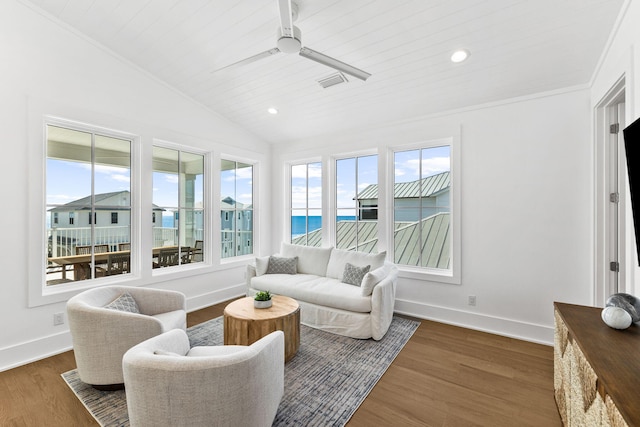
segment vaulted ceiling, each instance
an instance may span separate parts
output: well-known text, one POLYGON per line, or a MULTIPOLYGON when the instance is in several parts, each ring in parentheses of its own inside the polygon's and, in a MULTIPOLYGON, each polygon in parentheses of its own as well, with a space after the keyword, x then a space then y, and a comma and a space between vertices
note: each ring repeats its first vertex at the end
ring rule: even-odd
POLYGON ((302 31, 302 44, 373 74, 366 82, 347 76, 348 82, 325 89, 319 85, 318 80, 335 74, 335 70, 297 55, 281 53, 244 66, 213 71, 276 46, 276 29, 279 24, 277 0, 27 0, 39 8, 187 95, 269 142, 281 142, 401 120, 453 109, 589 83, 624 0, 296 0, 299 15, 295 23, 302 31), (451 53, 460 47, 472 52, 468 60, 457 64, 450 61, 451 53), (266 113, 269 106, 279 109, 277 116, 266 113))

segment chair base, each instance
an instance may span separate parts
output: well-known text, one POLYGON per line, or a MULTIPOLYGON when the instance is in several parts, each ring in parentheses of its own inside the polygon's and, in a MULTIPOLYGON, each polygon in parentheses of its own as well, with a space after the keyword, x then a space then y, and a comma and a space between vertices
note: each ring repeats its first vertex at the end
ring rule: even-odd
POLYGON ((125 388, 124 382, 119 384, 115 384, 99 385, 90 385, 94 388, 100 391, 111 391, 124 390, 125 388))

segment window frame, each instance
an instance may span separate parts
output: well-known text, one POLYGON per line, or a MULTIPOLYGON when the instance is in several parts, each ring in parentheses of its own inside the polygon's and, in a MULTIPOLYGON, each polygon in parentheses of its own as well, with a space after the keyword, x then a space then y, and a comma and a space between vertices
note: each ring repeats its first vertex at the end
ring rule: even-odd
MULTIPOLYGON (((345 160, 354 159, 355 163, 355 174, 356 196, 359 194, 358 185, 358 161, 360 158, 376 156, 376 165, 377 183, 379 190, 381 184, 380 173, 381 157, 377 149, 375 150, 363 150, 356 152, 332 156, 330 157, 331 167, 331 212, 330 217, 331 229, 330 240, 333 247, 338 248, 337 233, 337 225, 338 209, 345 209, 338 206, 337 191, 337 185, 338 161, 345 160)), ((379 252, 381 250, 380 242, 385 239, 380 228, 381 219, 380 200, 375 208, 378 231, 378 242, 377 246, 379 252)), ((355 209, 356 217, 356 223, 360 222, 359 215, 359 210, 356 203, 355 209)), ((356 236, 358 233, 358 228, 356 225, 356 236)), ((361 242, 357 241, 356 247, 361 242)), ((382 219, 384 222, 384 215, 382 219)), ((382 247, 387 246, 383 244, 382 247)))
POLYGON ((327 204, 325 198, 327 194, 325 190, 327 183, 327 168, 324 159, 320 158, 311 158, 288 162, 285 165, 285 179, 287 191, 285 197, 286 211, 288 215, 284 217, 285 222, 284 231, 286 236, 281 240, 292 244, 292 233, 291 220, 294 209, 302 209, 304 208, 293 208, 292 187, 292 167, 306 165, 307 174, 306 179, 307 197, 307 201, 304 209, 308 215, 310 209, 320 209, 322 219, 321 232, 321 242, 325 241, 329 233, 328 228, 331 227, 331 220, 327 221, 327 204), (321 193, 320 197, 321 203, 321 208, 310 208, 308 203, 309 177, 308 172, 310 164, 316 164, 320 164, 321 170, 321 193))
MULTIPOLYGON (((230 267, 234 264, 244 264, 248 261, 254 260, 259 252, 260 242, 259 202, 260 174, 260 162, 255 159, 230 154, 223 152, 218 152, 213 160, 216 166, 215 170, 216 182, 211 192, 215 202, 215 207, 212 207, 213 224, 211 236, 213 249, 209 252, 215 252, 218 262, 220 266, 230 267), (222 170, 221 166, 223 160, 251 165, 252 169, 252 207, 251 212, 253 248, 252 253, 230 257, 222 257, 222 227, 220 213, 223 212, 220 204, 222 196, 221 191, 221 176, 222 170)), ((237 209, 233 209, 234 214, 229 216, 235 220, 237 209)), ((224 212, 231 212, 231 210, 225 210, 224 212)))
MULTIPOLYGON (((213 237, 211 218, 211 211, 213 207, 208 193, 211 192, 209 180, 213 179, 212 175, 211 164, 212 152, 187 145, 156 138, 155 137, 149 147, 151 167, 148 172, 153 176, 153 148, 156 147, 192 154, 203 156, 203 206, 202 210, 203 214, 203 238, 204 236, 203 249, 204 257, 200 262, 173 265, 163 268, 149 268, 151 272, 151 277, 159 277, 167 275, 171 275, 181 271, 206 268, 212 265, 211 241, 213 237)), ((148 249, 148 254, 143 255, 152 259, 151 250, 153 246, 152 229, 153 225, 158 223, 158 217, 153 210, 153 197, 151 197, 152 218, 148 232, 150 245, 148 249)), ((177 205, 178 210, 173 212, 173 217, 174 221, 179 221, 179 213, 181 209, 187 209, 177 205)), ((160 215, 160 225, 162 225, 162 215, 160 215)), ((153 265, 150 261, 149 265, 153 265)))
POLYGON ((387 150, 386 172, 388 189, 386 193, 385 201, 389 211, 387 234, 388 260, 395 260, 394 245, 394 216, 393 209, 394 205, 395 153, 398 152, 447 146, 450 148, 450 180, 451 184, 450 197, 451 251, 451 267, 447 269, 437 269, 425 267, 402 265, 397 265, 400 277, 407 278, 454 284, 461 284, 461 215, 460 206, 461 182, 460 175, 461 171, 460 162, 460 137, 458 135, 449 137, 428 140, 406 144, 389 146, 387 150))
POLYGON ((132 133, 96 124, 100 120, 89 120, 82 122, 34 111, 30 111, 28 120, 30 128, 39 130, 31 133, 28 147, 29 157, 38 162, 39 167, 34 169, 33 179, 30 188, 29 203, 33 208, 29 209, 29 229, 27 233, 30 242, 28 255, 30 262, 37 263, 38 267, 29 269, 28 278, 28 306, 33 307, 63 301, 80 291, 107 284, 126 283, 140 277, 139 258, 140 241, 136 237, 141 223, 136 216, 140 203, 139 186, 135 178, 138 174, 140 157, 140 137, 132 133), (89 133, 98 134, 131 141, 130 150, 130 166, 131 218, 130 229, 132 245, 130 274, 83 280, 47 286, 46 275, 47 254, 43 249, 47 243, 46 231, 47 201, 46 175, 47 153, 47 126, 61 127, 89 133))

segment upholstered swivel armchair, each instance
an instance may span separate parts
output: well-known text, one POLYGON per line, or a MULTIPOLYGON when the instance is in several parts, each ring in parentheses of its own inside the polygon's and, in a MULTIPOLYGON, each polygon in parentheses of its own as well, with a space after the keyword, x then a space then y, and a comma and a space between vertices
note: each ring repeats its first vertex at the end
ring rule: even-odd
POLYGON ((183 426, 187 427, 210 426, 271 426, 284 392, 284 335, 282 331, 275 331, 249 346, 207 346, 190 348, 187 334, 180 330, 173 330, 150 339, 131 348, 123 357, 123 367, 129 420, 132 427, 183 426))
POLYGON ((99 389, 113 389, 122 388, 124 381, 122 370, 122 357, 126 351, 138 343, 172 329, 186 330, 186 302, 185 295, 179 292, 146 288, 118 286, 106 286, 85 291, 71 298, 67 304, 67 312, 75 357, 80 380, 99 389), (129 294, 135 302, 132 312, 104 307, 117 300, 121 302, 124 294, 129 294))

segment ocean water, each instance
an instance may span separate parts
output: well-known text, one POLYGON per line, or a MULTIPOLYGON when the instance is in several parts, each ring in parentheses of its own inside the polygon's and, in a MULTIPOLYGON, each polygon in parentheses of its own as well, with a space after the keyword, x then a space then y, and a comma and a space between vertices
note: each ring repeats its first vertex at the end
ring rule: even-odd
MULTIPOLYGON (((294 237, 305 234, 307 232, 305 228, 306 226, 305 221, 307 217, 301 216, 291 216, 291 233, 294 237)), ((308 219, 309 225, 308 232, 309 232, 322 228, 322 216, 309 216, 308 219)), ((336 221, 347 220, 354 220, 356 216, 338 216, 336 221)))

